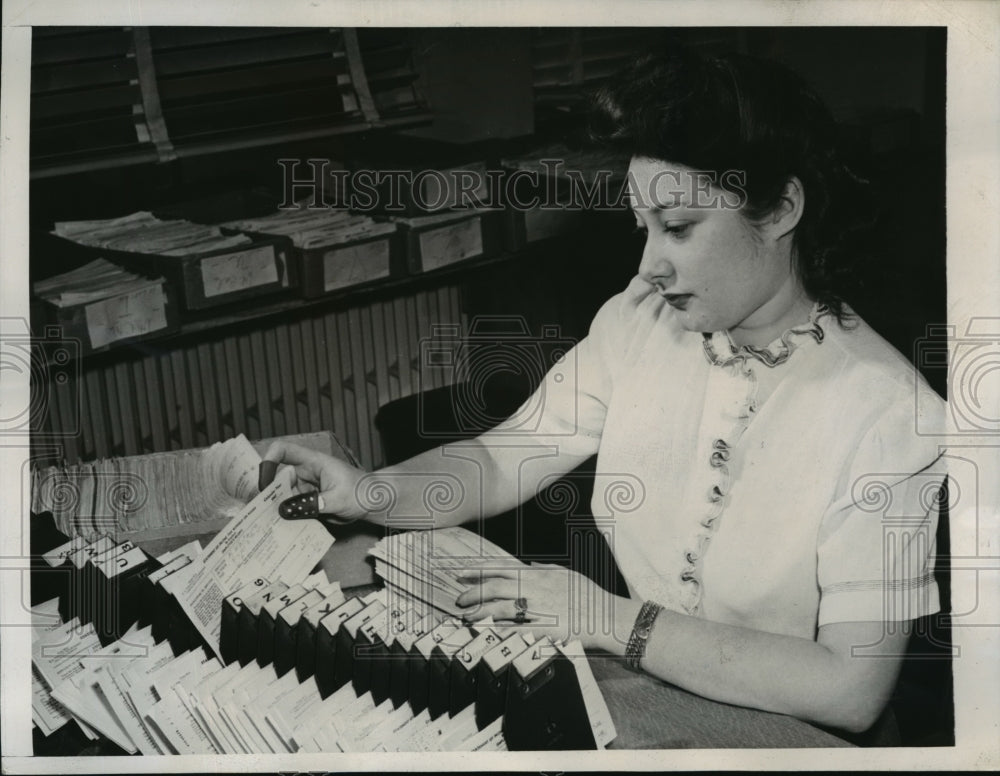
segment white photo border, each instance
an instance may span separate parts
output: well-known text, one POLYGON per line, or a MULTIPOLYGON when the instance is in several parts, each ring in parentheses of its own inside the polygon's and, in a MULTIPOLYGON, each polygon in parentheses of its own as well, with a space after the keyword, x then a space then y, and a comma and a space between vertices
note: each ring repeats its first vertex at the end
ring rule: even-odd
MULTIPOLYGON (((138 25, 345 26, 545 26, 554 23, 573 26, 947 26, 947 227, 948 323, 963 333, 971 318, 1000 317, 1000 82, 1000 4, 986 0, 883 1, 815 0, 790 3, 779 0, 659 0, 600 0, 464 3, 433 1, 232 0, 225 2, 99 0, 94 2, 7 0, 3 6, 2 74, 0 116, 0 320, 28 320, 28 126, 31 25, 138 25)), ((0 474, 5 511, 0 526, 0 623, 4 623, 0 667, 0 742, 4 773, 269 772, 379 770, 684 770, 944 769, 983 770, 1000 768, 1000 659, 1000 571, 997 557, 985 558, 982 572, 955 576, 952 593, 955 612, 984 606, 983 626, 954 630, 963 655, 954 662, 956 746, 933 748, 788 750, 610 751, 597 753, 338 755, 31 758, 30 671, 30 628, 24 626, 19 562, 27 543, 20 530, 27 517, 18 515, 27 487, 27 446, 0 439, 0 474)), ((952 547, 964 544, 958 535, 974 530, 998 556, 1000 478, 985 476, 974 526, 952 518, 952 547)), ((955 441, 983 473, 1000 471, 995 459, 1000 437, 955 441)), ((0 373, 0 406, 28 406, 28 374, 0 373)))

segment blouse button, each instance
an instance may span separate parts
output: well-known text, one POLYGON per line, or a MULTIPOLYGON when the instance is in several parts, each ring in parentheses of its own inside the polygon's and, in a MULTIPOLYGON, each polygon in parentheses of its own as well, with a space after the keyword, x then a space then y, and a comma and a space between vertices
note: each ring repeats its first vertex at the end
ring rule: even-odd
POLYGON ((714 503, 719 501, 723 498, 724 494, 721 489, 718 485, 714 485, 710 490, 709 495, 709 501, 714 503))
POLYGON ((694 579, 693 572, 686 570, 681 573, 680 577, 682 581, 693 581, 694 579))
POLYGON ((694 563, 697 561, 698 557, 697 553, 693 551, 687 551, 685 554, 686 561, 690 563, 694 563))

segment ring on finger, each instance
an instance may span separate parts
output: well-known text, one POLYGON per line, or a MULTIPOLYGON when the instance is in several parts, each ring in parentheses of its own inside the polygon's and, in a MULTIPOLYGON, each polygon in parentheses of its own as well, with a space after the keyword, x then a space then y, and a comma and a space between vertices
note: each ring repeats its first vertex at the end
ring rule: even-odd
POLYGON ((514 622, 518 624, 522 624, 526 621, 527 607, 528 609, 526 598, 522 597, 518 597, 514 601, 515 614, 514 618, 514 622))

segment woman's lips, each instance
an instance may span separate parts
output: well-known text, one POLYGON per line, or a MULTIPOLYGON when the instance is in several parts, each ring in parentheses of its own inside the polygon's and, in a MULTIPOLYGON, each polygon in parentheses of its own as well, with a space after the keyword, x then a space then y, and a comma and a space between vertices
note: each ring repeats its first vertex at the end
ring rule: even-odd
POLYGON ((681 310, 685 309, 693 296, 692 294, 663 294, 664 299, 673 307, 681 310))

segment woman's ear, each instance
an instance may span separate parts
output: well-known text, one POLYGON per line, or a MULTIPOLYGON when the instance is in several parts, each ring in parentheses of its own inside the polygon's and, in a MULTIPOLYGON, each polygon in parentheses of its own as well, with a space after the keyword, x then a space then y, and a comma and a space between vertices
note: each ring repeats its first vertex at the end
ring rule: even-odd
POLYGON ((805 192, 799 179, 793 176, 788 179, 778 204, 765 223, 767 230, 771 232, 776 239, 791 233, 799 223, 804 209, 805 201, 805 192))

